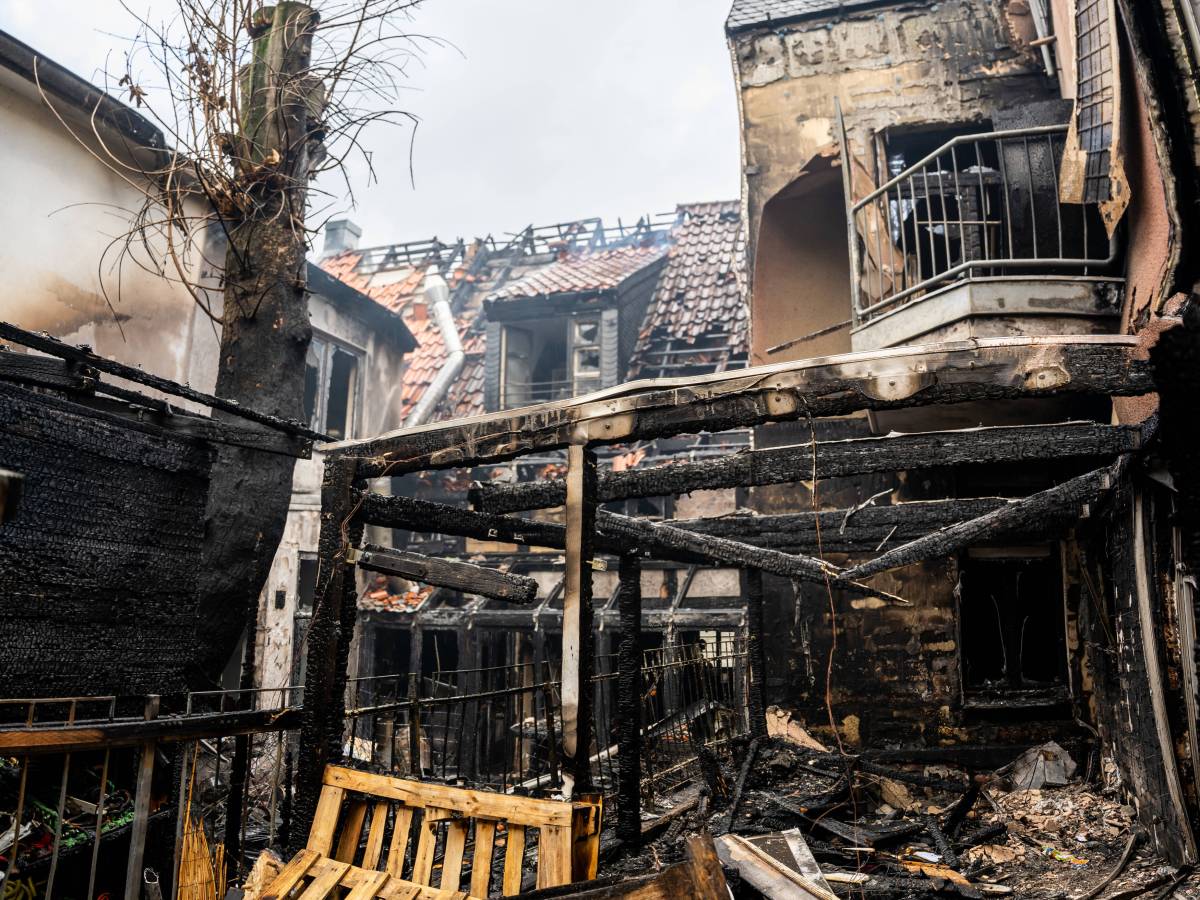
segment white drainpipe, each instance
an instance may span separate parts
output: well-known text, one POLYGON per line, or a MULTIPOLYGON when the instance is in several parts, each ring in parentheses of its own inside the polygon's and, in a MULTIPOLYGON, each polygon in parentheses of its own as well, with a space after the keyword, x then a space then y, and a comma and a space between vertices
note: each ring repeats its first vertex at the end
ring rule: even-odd
POLYGON ((405 421, 405 427, 414 427, 425 423, 461 372, 465 359, 465 353, 449 303, 450 293, 448 285, 435 266, 430 266, 425 276, 424 289, 429 309, 440 331, 447 353, 447 358, 435 377, 405 421))

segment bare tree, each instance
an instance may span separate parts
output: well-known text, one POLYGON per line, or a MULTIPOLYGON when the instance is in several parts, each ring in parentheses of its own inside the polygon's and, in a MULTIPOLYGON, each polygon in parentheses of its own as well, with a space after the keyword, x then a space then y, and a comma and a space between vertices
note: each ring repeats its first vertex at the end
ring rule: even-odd
MULTIPOLYGON (((372 163, 360 140, 368 125, 413 120, 397 107, 397 86, 424 39, 409 32, 410 11, 421 0, 320 0, 313 4, 285 0, 269 7, 243 0, 174 0, 171 16, 160 25, 126 7, 138 26, 122 72, 109 76, 135 106, 163 129, 171 146, 152 155, 150 164, 131 163, 129 154, 99 142, 99 158, 126 181, 143 191, 144 201, 119 249, 126 257, 184 285, 221 333, 216 394, 252 409, 299 422, 303 417, 305 359, 310 340, 305 271, 313 208, 352 193, 346 164, 355 153, 372 163), (203 267, 224 270, 219 309, 210 287, 198 280, 200 256, 221 254, 203 267), (320 192, 311 187, 320 175, 340 187, 320 192)), ((201 638, 195 674, 198 681, 219 672, 254 609, 282 533, 291 492, 293 462, 289 457, 223 446, 213 470, 209 496, 200 601, 212 630, 201 638)))

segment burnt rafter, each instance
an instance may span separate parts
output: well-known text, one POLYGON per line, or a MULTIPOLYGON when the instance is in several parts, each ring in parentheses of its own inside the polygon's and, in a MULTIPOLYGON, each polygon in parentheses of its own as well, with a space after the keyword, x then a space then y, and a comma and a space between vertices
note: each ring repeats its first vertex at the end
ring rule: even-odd
POLYGON ((438 587, 443 587, 517 604, 532 604, 537 592, 537 581, 524 576, 501 572, 461 561, 439 559, 420 554, 369 545, 360 551, 352 551, 348 559, 362 569, 390 575, 396 575, 438 587))
MULTIPOLYGON (((698 490, 759 486, 827 478, 939 466, 1109 456, 1132 451, 1140 445, 1141 432, 1137 426, 1104 425, 1083 421, 1048 425, 1004 426, 819 442, 737 453, 717 459, 606 473, 599 478, 599 501, 608 502, 652 496, 679 495, 698 490)), ((561 479, 505 484, 483 484, 472 488, 470 499, 476 510, 499 513, 554 507, 565 502, 565 485, 561 479)))
POLYGON ((953 525, 895 548, 869 561, 849 568, 845 573, 846 578, 863 578, 906 565, 951 554, 982 540, 988 540, 1028 528, 1046 519, 1066 515, 1079 516, 1081 508, 1097 501, 1118 481, 1128 462, 1128 456, 1122 456, 1113 464, 1070 479, 1064 483, 1022 499, 1009 502, 1000 508, 970 520, 953 525))
POLYGON ((971 401, 1045 397, 1068 394, 1137 395, 1154 390, 1147 362, 1136 357, 1136 339, 1119 336, 1055 336, 981 339, 934 346, 908 347, 795 361, 701 377, 637 382, 577 399, 398 431, 376 438, 323 445, 325 452, 357 459, 364 478, 403 474, 407 472, 497 462, 535 451, 560 449, 573 443, 609 444, 706 431, 714 432, 769 422, 846 414, 865 409, 887 409, 971 401))
POLYGON ((621 536, 640 545, 654 544, 672 550, 695 554, 725 565, 753 569, 795 579, 828 584, 849 593, 876 597, 898 603, 908 603, 903 599, 847 578, 837 566, 815 557, 755 546, 726 538, 700 534, 665 524, 599 511, 597 515, 597 526, 602 533, 621 536))

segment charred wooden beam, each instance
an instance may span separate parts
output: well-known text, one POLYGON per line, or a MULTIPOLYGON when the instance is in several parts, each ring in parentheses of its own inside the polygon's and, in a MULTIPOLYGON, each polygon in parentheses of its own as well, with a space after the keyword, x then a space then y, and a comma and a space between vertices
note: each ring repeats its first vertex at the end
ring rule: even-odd
MULTIPOLYGON (((1141 430, 1135 426, 1102 425, 1090 422, 1071 422, 1051 425, 1006 426, 833 441, 735 453, 719 459, 672 464, 602 474, 599 480, 599 500, 605 502, 644 497, 687 494, 692 491, 789 483, 817 479, 942 466, 1109 456, 1132 451, 1140 446, 1141 430)), ((509 484, 483 484, 471 488, 471 506, 482 511, 500 513, 554 507, 563 504, 566 490, 561 479, 509 484)))
POLYGON ((7 340, 65 360, 69 363, 122 378, 156 390, 219 410, 285 433, 322 441, 329 436, 314 431, 305 424, 258 412, 229 400, 195 390, 189 387, 95 354, 85 347, 74 347, 46 334, 27 331, 7 322, 0 322, 0 339, 7 340))
POLYGON ((747 651, 750 678, 748 702, 748 710, 750 718, 750 733, 754 738, 766 737, 766 659, 764 639, 764 596, 761 570, 749 570, 745 573, 747 606, 747 630, 748 634, 747 651))
POLYGON ((618 597, 620 628, 617 693, 618 719, 618 792, 617 837, 636 846, 641 840, 641 730, 642 652, 640 642, 642 617, 641 568, 637 555, 627 554, 620 558, 618 597))
POLYGON ((570 445, 568 458, 561 666, 561 698, 564 799, 571 799, 575 791, 586 792, 591 786, 590 763, 593 654, 593 622, 591 565, 596 524, 596 458, 594 452, 581 445, 570 445))
POLYGON ((1078 516, 1081 506, 1097 501, 1120 478, 1127 457, 1122 457, 1117 463, 1079 476, 1055 487, 1009 503, 1000 508, 973 519, 946 528, 893 549, 870 561, 850 568, 844 575, 848 578, 862 578, 902 566, 954 553, 974 543, 998 537, 1027 528, 1049 517, 1078 516))
POLYGON ((361 551, 352 554, 348 559, 362 569, 406 578, 428 584, 517 604, 532 604, 537 592, 537 582, 532 578, 497 571, 465 562, 441 559, 416 553, 369 545, 361 551))
POLYGON ((24 480, 24 476, 15 472, 0 469, 0 524, 7 523, 15 517, 20 501, 24 480))
POLYGON ((832 356, 715 374, 701 378, 635 382, 597 397, 588 397, 398 431, 372 439, 328 444, 322 449, 334 454, 360 457, 365 478, 495 462, 536 451, 559 449, 583 439, 592 444, 608 444, 705 431, 715 432, 769 422, 845 414, 865 409, 889 409, 972 401, 1046 397, 1066 394, 1137 395, 1154 390, 1148 362, 1136 358, 1136 339, 1120 336, 1056 336, 994 339, 832 356))
POLYGON ((601 511, 596 521, 603 533, 618 535, 645 545, 652 544, 670 549, 691 553, 728 566, 756 569, 785 577, 821 583, 855 594, 877 597, 899 603, 908 603, 903 599, 844 577, 842 571, 826 561, 802 554, 792 554, 714 536, 699 534, 664 523, 657 523, 601 511))

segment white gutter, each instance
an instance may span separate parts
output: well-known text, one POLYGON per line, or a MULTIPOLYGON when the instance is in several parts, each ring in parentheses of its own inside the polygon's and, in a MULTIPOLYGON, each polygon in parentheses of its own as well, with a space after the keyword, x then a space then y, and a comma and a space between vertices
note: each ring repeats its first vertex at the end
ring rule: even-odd
POLYGON ((451 384, 457 379, 464 365, 465 353, 449 302, 450 294, 449 287, 436 266, 429 266, 424 281, 424 289, 430 312, 440 331, 447 353, 447 357, 441 368, 405 421, 405 428, 422 425, 428 420, 434 409, 447 393, 451 384))

